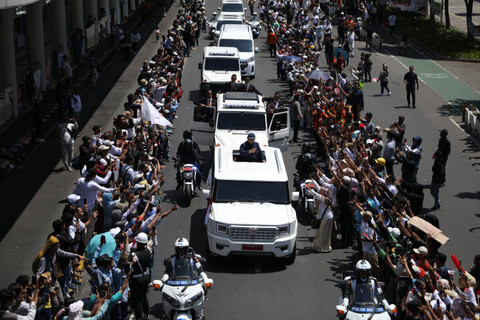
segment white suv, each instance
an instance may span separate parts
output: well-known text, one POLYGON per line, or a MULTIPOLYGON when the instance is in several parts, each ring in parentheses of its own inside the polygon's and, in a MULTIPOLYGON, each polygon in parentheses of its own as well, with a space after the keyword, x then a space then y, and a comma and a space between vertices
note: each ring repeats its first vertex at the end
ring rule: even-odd
POLYGON ((207 184, 210 189, 203 189, 203 195, 210 201, 206 219, 209 254, 216 256, 245 255, 261 255, 287 259, 292 264, 295 258, 297 227, 296 213, 290 202, 298 200, 298 192, 289 193, 288 176, 280 149, 268 147, 262 148, 267 162, 248 162, 240 161, 238 147, 215 147, 213 166, 211 170, 207 184))
POLYGON ((251 26, 246 24, 241 25, 224 25, 221 31, 217 44, 218 46, 235 47, 239 50, 240 56, 242 76, 249 76, 252 80, 255 76, 255 54, 259 51, 257 47, 254 47, 254 40, 251 26))
POLYGON ((244 19, 244 13, 246 10, 243 5, 243 1, 241 0, 223 0, 221 6, 216 9, 222 13, 226 13, 241 14, 244 19))

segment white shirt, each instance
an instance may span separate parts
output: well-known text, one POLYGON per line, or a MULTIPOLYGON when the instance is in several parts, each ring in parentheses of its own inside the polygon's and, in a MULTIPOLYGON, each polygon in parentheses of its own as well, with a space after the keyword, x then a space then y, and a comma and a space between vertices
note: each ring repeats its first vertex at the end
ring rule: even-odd
MULTIPOLYGON (((375 224, 373 218, 369 221, 371 222, 366 222, 362 220, 360 230, 360 236, 362 239, 365 238, 365 234, 369 239, 373 239, 373 237, 374 237, 378 238, 375 232, 374 228, 371 227, 370 224, 375 224)), ((377 253, 375 247, 371 241, 361 241, 362 243, 362 248, 363 252, 366 252, 370 254, 374 255, 377 253)))
POLYGON ((390 26, 395 26, 396 20, 396 16, 394 15, 392 15, 388 17, 389 25, 390 26))
POLYGON ((75 234, 78 230, 80 232, 85 229, 85 224, 80 220, 74 217, 72 225, 70 225, 68 230, 70 238, 73 239, 75 238, 75 234), (77 230, 77 225, 76 227, 77 221, 79 222, 79 227, 77 230))
POLYGON ((81 97, 77 94, 72 94, 71 101, 71 107, 75 113, 80 112, 81 112, 82 106, 81 97))
POLYGON ((78 125, 75 123, 65 123, 63 122, 59 124, 60 142, 62 144, 74 144, 74 140, 68 130, 72 131, 78 129, 78 125))
POLYGON ((93 209, 97 196, 98 191, 105 192, 113 192, 113 188, 107 188, 100 186, 97 182, 93 181, 88 181, 83 177, 78 180, 78 181, 76 186, 73 191, 74 194, 78 195, 82 198, 87 198, 87 203, 89 210, 93 209))

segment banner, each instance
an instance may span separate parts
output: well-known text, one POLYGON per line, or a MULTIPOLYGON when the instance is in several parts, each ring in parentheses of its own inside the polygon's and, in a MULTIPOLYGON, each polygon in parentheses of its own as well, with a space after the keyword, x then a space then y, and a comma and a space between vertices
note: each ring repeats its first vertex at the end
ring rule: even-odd
POLYGON ((158 111, 148 100, 144 98, 142 104, 141 109, 142 119, 145 121, 149 121, 150 124, 158 124, 162 126, 172 127, 173 126, 171 122, 170 122, 164 117, 158 111))

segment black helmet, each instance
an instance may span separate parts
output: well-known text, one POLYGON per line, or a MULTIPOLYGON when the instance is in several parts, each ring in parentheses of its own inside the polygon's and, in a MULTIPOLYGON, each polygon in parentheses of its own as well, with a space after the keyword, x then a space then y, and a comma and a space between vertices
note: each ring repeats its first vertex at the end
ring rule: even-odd
POLYGON ((185 144, 184 144, 186 149, 189 150, 193 148, 193 143, 191 139, 185 139, 185 144))
POLYGON ((304 142, 302 146, 302 152, 303 154, 310 153, 312 148, 311 144, 308 142, 304 142))
POLYGON ((306 161, 310 161, 310 163, 313 159, 313 157, 311 153, 305 153, 304 156, 304 160, 306 161))
POLYGON ((192 135, 193 136, 191 131, 189 130, 185 130, 183 133, 183 139, 192 139, 192 135))

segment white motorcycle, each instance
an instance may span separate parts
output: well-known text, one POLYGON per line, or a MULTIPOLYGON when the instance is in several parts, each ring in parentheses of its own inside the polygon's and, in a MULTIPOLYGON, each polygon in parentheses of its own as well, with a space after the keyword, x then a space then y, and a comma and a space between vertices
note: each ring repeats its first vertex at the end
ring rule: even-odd
POLYGON ((162 300, 164 315, 166 319, 177 320, 184 320, 205 319, 203 312, 203 308, 207 291, 213 284, 213 280, 206 277, 204 273, 198 275, 196 271, 192 269, 191 263, 185 259, 175 262, 175 277, 164 282, 161 280, 153 280, 154 290, 162 290, 162 300))
MULTIPOLYGON (((339 300, 339 305, 336 306, 337 315, 340 319, 345 320, 390 320, 395 317, 397 310, 395 304, 385 305, 376 297, 372 289, 372 285, 369 281, 368 283, 356 283, 353 296, 353 301, 350 302, 348 306, 344 306, 342 296, 339 300)), ((348 277, 342 282, 346 284, 351 277, 348 277)))

